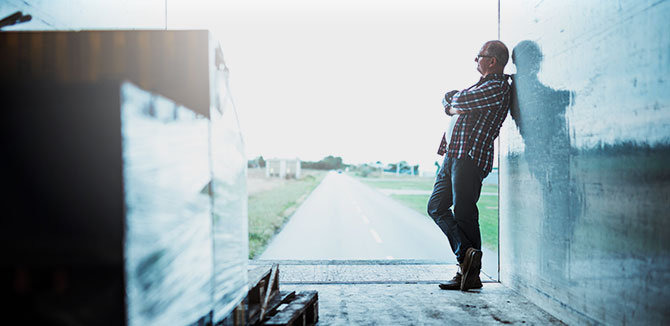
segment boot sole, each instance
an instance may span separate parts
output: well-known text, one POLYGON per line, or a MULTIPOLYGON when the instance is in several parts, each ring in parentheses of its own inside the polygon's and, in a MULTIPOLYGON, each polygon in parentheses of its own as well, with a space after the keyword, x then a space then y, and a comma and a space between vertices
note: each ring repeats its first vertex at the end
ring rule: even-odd
POLYGON ((454 285, 448 284, 450 285, 444 284, 439 284, 439 288, 442 290, 459 290, 459 287, 457 287, 454 285))
POLYGON ((460 287, 461 291, 464 291, 470 289, 465 287, 466 282, 468 278, 473 273, 478 272, 481 268, 481 263, 482 251, 476 249, 471 252, 470 263, 467 270, 463 272, 463 277, 461 281, 461 285, 460 287), (480 266, 475 266, 479 264, 480 266))

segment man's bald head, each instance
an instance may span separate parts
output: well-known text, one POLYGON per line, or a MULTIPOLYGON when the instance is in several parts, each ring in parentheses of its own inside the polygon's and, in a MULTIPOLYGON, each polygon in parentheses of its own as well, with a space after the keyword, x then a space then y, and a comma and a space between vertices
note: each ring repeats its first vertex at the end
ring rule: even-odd
POLYGON ((484 47, 487 54, 496 58, 497 64, 496 66, 500 68, 501 73, 508 61, 509 57, 509 53, 507 48, 505 44, 498 40, 493 40, 485 43, 484 47))

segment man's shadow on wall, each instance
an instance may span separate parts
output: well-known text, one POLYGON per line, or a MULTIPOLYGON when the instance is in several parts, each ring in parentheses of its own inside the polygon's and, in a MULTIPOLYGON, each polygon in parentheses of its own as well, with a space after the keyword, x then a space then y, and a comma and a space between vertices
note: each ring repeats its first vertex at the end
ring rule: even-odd
POLYGON ((553 89, 541 83, 538 78, 543 56, 539 46, 535 42, 526 40, 519 43, 513 50, 512 59, 517 71, 513 78, 513 90, 511 115, 524 141, 524 157, 532 177, 541 185, 542 207, 537 207, 542 215, 535 217, 541 220, 541 229, 539 267, 540 279, 562 280, 564 285, 569 285, 570 246, 574 236, 574 229, 579 198, 575 194, 570 175, 571 170, 570 141, 565 113, 573 95, 570 91, 553 89))

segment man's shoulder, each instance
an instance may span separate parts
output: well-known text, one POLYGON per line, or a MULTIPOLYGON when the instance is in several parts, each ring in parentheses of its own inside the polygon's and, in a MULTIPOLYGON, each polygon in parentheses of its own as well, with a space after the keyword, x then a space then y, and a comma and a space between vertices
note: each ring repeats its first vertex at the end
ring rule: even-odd
POLYGON ((509 91, 510 87, 511 87, 509 82, 508 81, 507 76, 509 75, 500 75, 499 77, 497 76, 488 79, 483 82, 480 87, 483 88, 501 88, 504 92, 509 91))

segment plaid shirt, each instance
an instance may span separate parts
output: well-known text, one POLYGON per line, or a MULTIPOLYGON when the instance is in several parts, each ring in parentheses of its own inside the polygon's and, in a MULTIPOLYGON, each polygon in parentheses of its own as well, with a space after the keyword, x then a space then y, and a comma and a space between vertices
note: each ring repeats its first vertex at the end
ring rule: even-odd
POLYGON ((494 150, 493 142, 498 135, 500 129, 510 107, 511 86, 507 81, 507 75, 499 74, 492 74, 480 79, 478 83, 465 90, 455 93, 450 102, 442 100, 446 110, 450 106, 457 110, 462 111, 455 125, 447 149, 446 133, 443 137, 438 152, 439 156, 447 153, 448 157, 461 158, 467 155, 474 160, 477 166, 487 173, 491 171, 493 166, 494 150))

